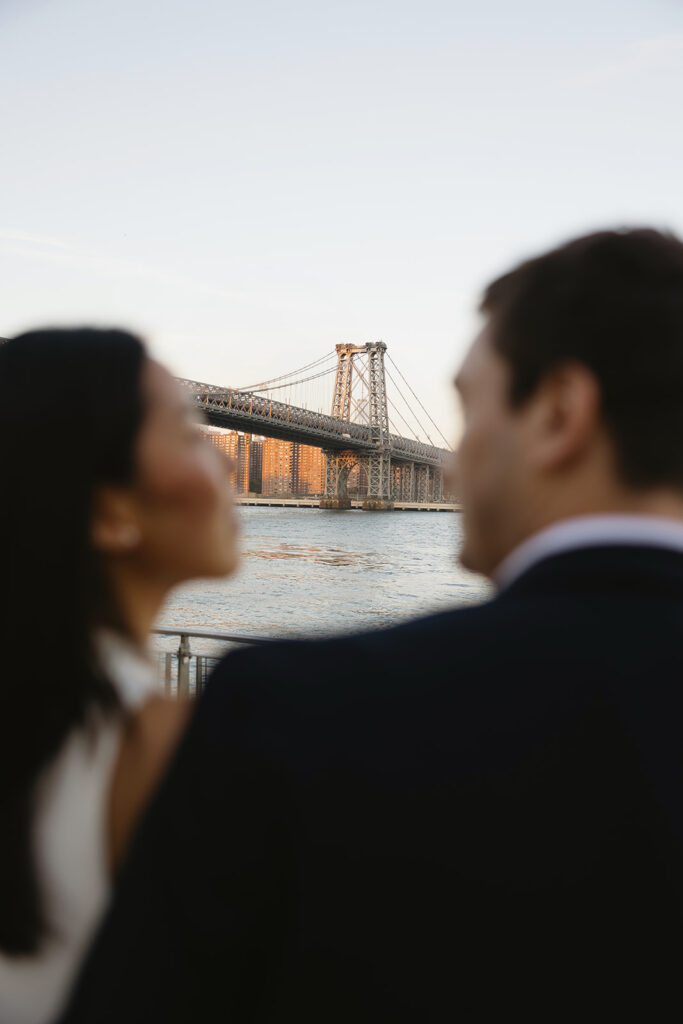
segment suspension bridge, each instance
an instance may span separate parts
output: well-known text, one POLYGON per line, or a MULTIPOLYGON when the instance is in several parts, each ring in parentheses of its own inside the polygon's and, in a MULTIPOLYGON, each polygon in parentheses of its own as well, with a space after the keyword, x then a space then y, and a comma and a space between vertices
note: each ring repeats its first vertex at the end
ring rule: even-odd
POLYGON ((392 510, 395 501, 425 504, 443 502, 443 470, 452 450, 443 434, 389 355, 386 344, 380 341, 361 345, 337 344, 335 350, 296 370, 246 387, 226 388, 185 379, 180 382, 188 389, 210 425, 302 443, 322 448, 325 458, 325 489, 320 504, 323 508, 351 508, 347 478, 356 465, 367 479, 367 494, 362 507, 369 510, 392 510), (432 435, 437 435, 447 446, 437 446, 432 435))

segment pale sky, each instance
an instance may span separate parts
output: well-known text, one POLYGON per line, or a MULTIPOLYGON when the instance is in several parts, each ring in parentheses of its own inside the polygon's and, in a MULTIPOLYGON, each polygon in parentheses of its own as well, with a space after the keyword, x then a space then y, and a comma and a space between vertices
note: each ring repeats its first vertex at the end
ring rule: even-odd
POLYGON ((449 382, 476 326, 475 307, 483 284, 510 264, 570 235, 603 226, 650 223, 683 232, 683 0, 578 0, 560 6, 543 0, 339 0, 249 0, 0 0, 0 336, 47 323, 112 323, 138 330, 176 373, 218 384, 238 385, 274 376, 321 356, 339 342, 383 341, 446 435, 458 433, 449 382))

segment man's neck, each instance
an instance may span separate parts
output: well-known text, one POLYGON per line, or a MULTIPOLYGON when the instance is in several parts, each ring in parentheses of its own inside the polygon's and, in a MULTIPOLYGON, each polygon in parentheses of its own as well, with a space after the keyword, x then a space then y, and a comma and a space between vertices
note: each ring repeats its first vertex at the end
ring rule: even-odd
POLYGON ((683 490, 664 488, 646 490, 608 487, 601 490, 595 488, 588 490, 579 486, 564 493, 556 489, 538 496, 536 501, 528 502, 527 520, 514 546, 517 546, 534 535, 560 522, 579 517, 614 515, 646 516, 683 521, 683 490))

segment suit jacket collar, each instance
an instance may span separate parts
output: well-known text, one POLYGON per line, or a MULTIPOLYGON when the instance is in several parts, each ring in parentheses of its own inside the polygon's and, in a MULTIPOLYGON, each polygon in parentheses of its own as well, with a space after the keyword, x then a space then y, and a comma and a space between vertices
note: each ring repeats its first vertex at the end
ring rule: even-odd
POLYGON ((557 522, 531 536, 508 555, 494 573, 494 579, 500 589, 509 585, 534 564, 552 555, 565 551, 589 547, 614 545, 619 546, 629 545, 666 548, 683 552, 683 522, 678 519, 652 515, 604 513, 571 517, 557 522))
POLYGON ((683 601, 683 552, 659 546, 635 545, 604 545, 597 544, 578 549, 562 551, 548 556, 533 564, 498 595, 498 601, 540 592, 561 597, 572 592, 599 592, 621 596, 629 593, 642 596, 643 600, 659 595, 683 601))

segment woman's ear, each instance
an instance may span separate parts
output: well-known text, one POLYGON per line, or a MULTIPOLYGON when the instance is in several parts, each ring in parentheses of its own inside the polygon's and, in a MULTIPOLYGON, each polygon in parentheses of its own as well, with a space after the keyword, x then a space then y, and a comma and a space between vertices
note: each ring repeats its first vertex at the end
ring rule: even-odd
POLYGON ((101 486, 95 493, 91 521, 90 536, 92 547, 102 555, 125 555, 136 549, 142 538, 142 533, 137 523, 130 497, 123 490, 110 486, 101 486))

